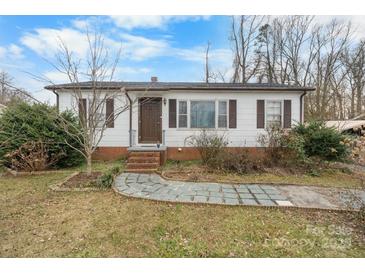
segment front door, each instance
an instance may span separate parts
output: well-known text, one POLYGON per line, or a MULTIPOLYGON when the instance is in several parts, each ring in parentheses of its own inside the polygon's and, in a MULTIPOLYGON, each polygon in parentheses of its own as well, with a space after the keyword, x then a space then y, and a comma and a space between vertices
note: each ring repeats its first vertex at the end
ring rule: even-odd
POLYGON ((162 143, 162 98, 147 97, 149 98, 140 98, 139 101, 139 143, 162 143))

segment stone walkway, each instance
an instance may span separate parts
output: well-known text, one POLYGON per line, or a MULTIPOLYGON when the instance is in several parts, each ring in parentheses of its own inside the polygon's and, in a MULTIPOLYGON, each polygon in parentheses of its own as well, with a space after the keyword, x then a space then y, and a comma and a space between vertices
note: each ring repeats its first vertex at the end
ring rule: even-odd
POLYGON ((244 184, 219 184, 219 183, 168 181, 156 174, 123 173, 116 178, 114 187, 116 191, 126 196, 160 201, 194 203, 201 203, 231 205, 284 206, 291 206, 309 208, 340 209, 347 209, 349 201, 353 202, 351 198, 354 194, 365 202, 365 191, 360 191, 315 187, 284 185, 244 184))

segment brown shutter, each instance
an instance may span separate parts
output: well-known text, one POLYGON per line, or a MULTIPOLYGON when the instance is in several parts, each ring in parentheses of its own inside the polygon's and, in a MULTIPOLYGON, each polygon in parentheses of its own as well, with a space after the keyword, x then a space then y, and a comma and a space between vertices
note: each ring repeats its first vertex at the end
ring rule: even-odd
POLYGON ((257 100, 257 128, 264 128, 265 122, 265 101, 263 100, 257 100))
POLYGON ((237 101, 235 100, 229 100, 229 128, 237 128, 237 101))
POLYGON ((87 110, 87 103, 86 99, 81 99, 83 98, 79 99, 78 108, 79 116, 79 120, 81 124, 84 124, 86 122, 87 116, 86 118, 87 110))
POLYGON ((106 120, 107 118, 106 124, 107 128, 114 128, 114 99, 106 99, 106 120))
POLYGON ((177 116, 176 109, 176 99, 169 99, 169 128, 176 128, 176 114, 177 116))
POLYGON ((291 128, 291 100, 284 100, 284 128, 291 128))

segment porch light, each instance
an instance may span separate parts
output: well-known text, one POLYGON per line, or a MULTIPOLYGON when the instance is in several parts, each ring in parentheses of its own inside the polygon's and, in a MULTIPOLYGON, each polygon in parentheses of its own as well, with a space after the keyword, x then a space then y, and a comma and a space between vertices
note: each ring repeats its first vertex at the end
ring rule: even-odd
POLYGON ((163 104, 166 106, 167 101, 165 97, 163 100, 163 104))

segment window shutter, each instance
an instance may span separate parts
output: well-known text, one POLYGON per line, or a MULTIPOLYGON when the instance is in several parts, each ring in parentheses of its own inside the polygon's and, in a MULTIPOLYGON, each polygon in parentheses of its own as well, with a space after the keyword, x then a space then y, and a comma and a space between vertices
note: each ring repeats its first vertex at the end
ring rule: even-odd
POLYGON ((265 101, 263 100, 257 100, 257 128, 264 128, 265 122, 265 101))
POLYGON ((78 107, 79 117, 80 124, 84 125, 86 122, 87 116, 86 118, 87 110, 87 103, 86 99, 80 98, 78 103, 78 107))
POLYGON ((284 128, 291 128, 291 100, 284 100, 284 128))
POLYGON ((237 101, 235 100, 229 100, 229 128, 237 128, 237 101))
POLYGON ((106 124, 107 128, 114 128, 114 99, 106 99, 106 124))
POLYGON ((176 114, 177 116, 176 109, 176 99, 169 99, 169 128, 176 128, 176 114))

